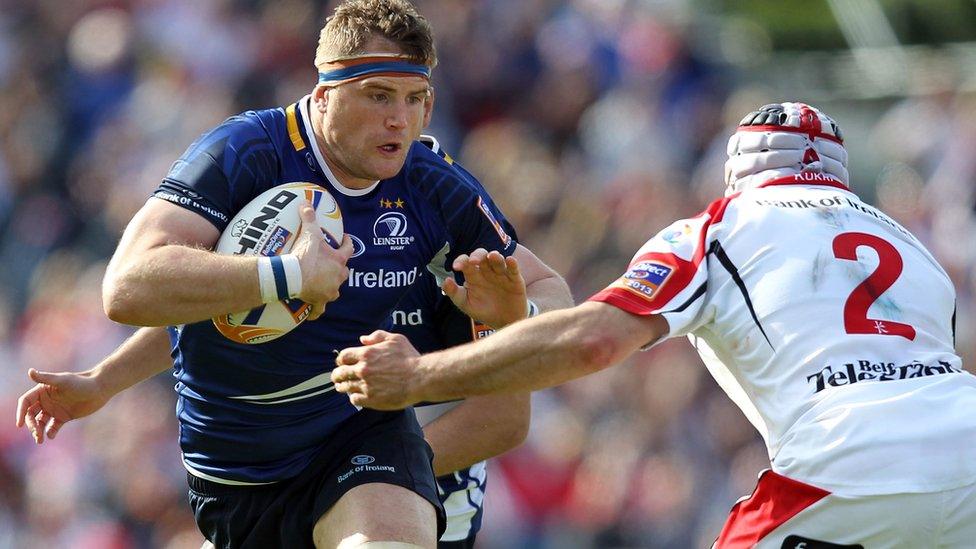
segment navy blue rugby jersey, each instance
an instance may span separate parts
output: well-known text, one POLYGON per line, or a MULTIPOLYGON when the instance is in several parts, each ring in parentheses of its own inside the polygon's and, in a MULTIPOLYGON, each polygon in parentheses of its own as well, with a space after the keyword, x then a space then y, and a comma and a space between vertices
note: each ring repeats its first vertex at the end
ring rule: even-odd
POLYGON ((222 231, 238 210, 263 191, 286 182, 305 181, 322 185, 333 194, 343 214, 344 228, 354 242, 354 256, 349 260, 350 278, 340 289, 339 299, 327 305, 326 313, 315 321, 307 321, 282 338, 258 345, 237 344, 221 336, 209 320, 171 329, 182 448, 185 466, 192 473, 221 483, 267 483, 298 475, 338 424, 357 412, 346 396, 335 392, 328 375, 339 349, 359 345, 358 337, 380 327, 412 284, 446 276, 453 257, 480 247, 510 255, 517 245, 504 229, 505 219, 476 179, 444 153, 432 137, 413 143, 400 173, 365 190, 351 190, 340 185, 328 167, 313 136, 308 115, 309 96, 286 108, 247 112, 231 118, 196 141, 173 166, 153 195, 198 213, 222 231))

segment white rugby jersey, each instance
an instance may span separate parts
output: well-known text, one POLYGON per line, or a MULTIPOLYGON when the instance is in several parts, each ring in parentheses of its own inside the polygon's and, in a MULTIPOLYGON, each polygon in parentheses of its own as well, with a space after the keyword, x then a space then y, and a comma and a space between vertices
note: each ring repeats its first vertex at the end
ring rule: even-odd
POLYGON ((638 315, 661 314, 669 322, 669 337, 687 334, 715 379, 765 438, 774 472, 841 494, 859 495, 944 490, 976 481, 976 377, 964 372, 954 349, 955 291, 946 273, 918 240, 888 216, 862 201, 841 183, 819 173, 779 178, 716 201, 698 216, 673 223, 644 244, 623 276, 593 298, 638 315))

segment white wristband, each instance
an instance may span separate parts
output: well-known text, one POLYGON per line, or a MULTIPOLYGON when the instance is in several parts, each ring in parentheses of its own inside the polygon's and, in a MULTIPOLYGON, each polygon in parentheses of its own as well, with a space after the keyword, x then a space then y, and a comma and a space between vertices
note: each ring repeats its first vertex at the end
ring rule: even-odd
POLYGON ((278 300, 275 280, 270 257, 258 257, 258 270, 261 298, 263 303, 272 303, 278 300))
POLYGON ((541 311, 537 304, 536 304, 531 300, 527 300, 528 310, 527 318, 530 318, 539 315, 541 311))
POLYGON ((295 298, 300 295, 303 287, 302 273, 300 263, 298 257, 293 254, 288 254, 281 256, 287 283, 288 298, 295 298))
POLYGON ((297 297, 301 294, 302 286, 302 277, 299 259, 293 253, 280 256, 264 257, 258 257, 258 270, 261 295, 263 303, 269 303, 297 297))

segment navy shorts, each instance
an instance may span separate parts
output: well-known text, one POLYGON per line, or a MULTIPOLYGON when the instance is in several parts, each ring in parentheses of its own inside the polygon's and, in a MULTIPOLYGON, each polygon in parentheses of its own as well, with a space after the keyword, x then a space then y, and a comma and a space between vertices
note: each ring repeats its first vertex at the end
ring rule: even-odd
POLYGON ((430 502, 437 511, 438 539, 445 529, 445 515, 438 498, 432 467, 433 453, 425 441, 412 409, 394 412, 361 411, 340 425, 315 459, 296 477, 268 485, 236 486, 215 483, 188 474, 189 499, 197 524, 204 536, 218 548, 314 548, 312 534, 315 523, 347 492, 357 486, 370 483, 392 484, 411 490, 430 502))

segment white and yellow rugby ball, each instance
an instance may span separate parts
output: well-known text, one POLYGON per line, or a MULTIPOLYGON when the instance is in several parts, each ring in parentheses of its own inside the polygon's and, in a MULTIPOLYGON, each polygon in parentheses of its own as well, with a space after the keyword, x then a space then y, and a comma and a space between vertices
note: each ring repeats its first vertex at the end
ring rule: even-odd
MULTIPOLYGON (((333 196, 321 186, 304 182, 295 182, 277 186, 262 193, 242 208, 230 222, 222 234, 215 248, 216 253, 253 256, 273 256, 289 253, 301 229, 300 206, 307 199, 316 210, 318 223, 327 242, 336 248, 340 245, 343 233, 343 224, 340 210, 333 196)), ((311 306, 297 299, 292 299, 266 304, 251 310, 223 315, 213 318, 216 328, 223 336, 238 343, 251 344, 263 343, 281 337, 302 323, 310 313, 311 306)))

